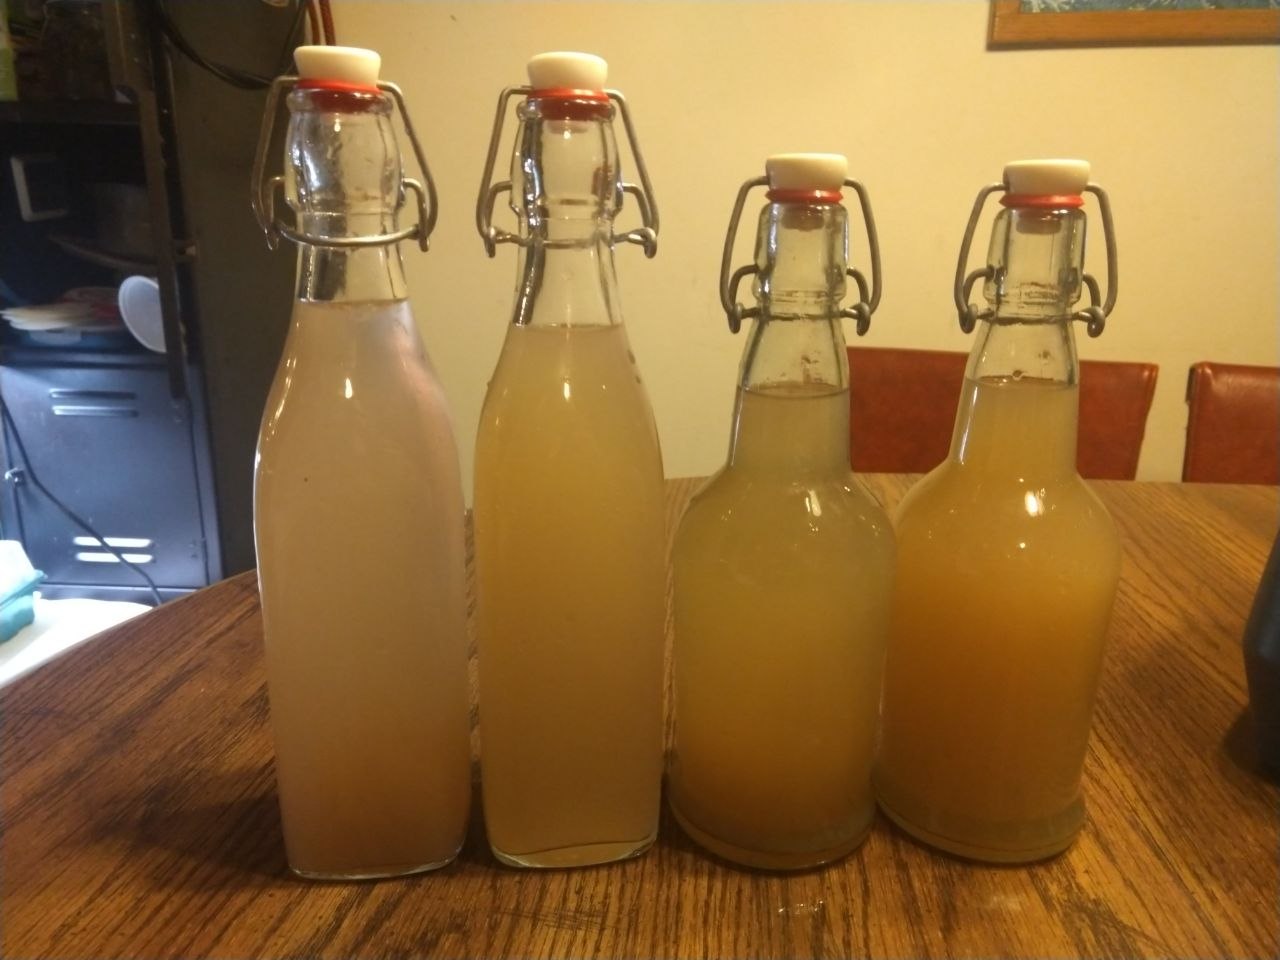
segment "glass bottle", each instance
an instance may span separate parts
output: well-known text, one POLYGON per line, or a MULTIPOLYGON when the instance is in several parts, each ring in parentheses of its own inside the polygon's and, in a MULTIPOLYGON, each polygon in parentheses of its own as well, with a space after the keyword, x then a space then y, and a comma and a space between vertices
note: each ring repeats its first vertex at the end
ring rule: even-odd
MULTIPOLYGON (((477 442, 474 499, 483 801, 489 842, 498 860, 516 866, 565 867, 610 861, 640 854, 654 841, 658 823, 662 744, 662 683, 665 601, 663 473, 655 424, 622 323, 613 259, 614 219, 628 186, 621 183, 612 121, 621 96, 604 90, 605 61, 584 54, 545 54, 529 63, 530 86, 503 93, 481 196, 480 227, 490 252, 500 239, 519 243, 515 310, 483 407, 477 442), (522 94, 511 181, 488 187, 507 99, 522 94), (518 238, 487 227, 485 204, 507 189, 521 226, 518 238)), ((652 226, 632 234, 652 250, 652 226)), ((641 203, 647 221, 654 223, 652 202, 641 203)))
POLYGON ((895 512, 898 566, 884 689, 876 787, 882 809, 909 834, 943 850, 978 860, 1015 863, 1052 856, 1069 846, 1084 821, 1080 783, 1100 667, 1121 561, 1118 537, 1106 509, 1076 472, 1078 368, 1072 320, 1087 319, 1091 334, 1099 333, 1115 297, 1114 248, 1107 200, 1083 161, 1025 161, 1006 166, 1004 182, 981 191, 964 238, 955 295, 965 330, 980 321, 970 356, 948 459, 913 487, 895 512), (1107 236, 1110 289, 1106 308, 1099 308, 1097 282, 1082 273, 1086 222, 1082 192, 1098 196, 1107 236), (1003 209, 995 219, 986 267, 972 274, 960 289, 969 244, 986 195, 1003 190, 1003 209), (967 286, 982 277, 990 310, 965 305, 967 286), (1089 286, 1093 307, 1073 313, 1083 284, 1089 286))
POLYGON ((277 97, 269 99, 256 172, 255 205, 268 234, 283 233, 300 244, 298 286, 291 326, 260 429, 255 484, 255 528, 277 778, 289 864, 296 874, 317 878, 360 878, 399 875, 437 868, 452 860, 463 842, 470 805, 470 758, 465 626, 464 507, 455 441, 442 389, 423 347, 408 301, 397 240, 415 236, 424 247, 432 220, 420 185, 401 178, 400 154, 391 123, 393 101, 404 107, 397 87, 376 81, 380 58, 371 51, 306 46, 296 52, 301 77, 277 80, 275 94, 291 85, 284 178, 261 179, 277 97), (269 191, 281 183, 297 219, 293 228, 275 224, 269 191), (406 185, 420 197, 418 225, 396 229, 406 185))
MULTIPOLYGON (((869 317, 876 298, 843 312, 849 228, 840 190, 848 183, 843 155, 793 154, 769 158, 766 176, 744 185, 730 230, 728 253, 747 189, 768 182, 770 202, 761 211, 754 269, 758 309, 744 350, 727 463, 693 498, 681 521, 673 547, 675 746, 667 779, 674 816, 693 839, 719 856, 750 866, 777 869, 807 868, 841 857, 862 843, 875 814, 871 774, 894 563, 893 533, 887 516, 850 472, 849 371, 841 316, 869 317)), ((732 294, 725 304, 736 319, 732 294)))

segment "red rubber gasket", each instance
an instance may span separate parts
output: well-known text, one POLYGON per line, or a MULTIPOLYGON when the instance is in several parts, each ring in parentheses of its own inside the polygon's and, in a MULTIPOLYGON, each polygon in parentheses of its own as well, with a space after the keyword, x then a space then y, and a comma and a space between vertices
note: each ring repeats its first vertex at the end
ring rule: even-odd
POLYGON ((608 96, 603 90, 584 90, 568 88, 551 88, 532 91, 528 96, 529 101, 537 103, 541 116, 546 119, 561 120, 597 120, 607 118, 611 108, 608 96))
POLYGON ((782 203, 807 203, 811 204, 838 203, 842 200, 842 193, 838 191, 795 189, 770 189, 767 193, 767 197, 771 202, 782 203))
POLYGON ((532 90, 527 97, 532 100, 555 99, 564 99, 606 101, 610 98, 604 90, 597 90, 566 88, 545 88, 532 90))
POLYGON ((381 93, 376 85, 360 84, 343 81, 312 78, 305 78, 298 81, 296 86, 301 89, 315 89, 338 92, 373 94, 381 93))
POLYGON ((307 92, 316 106, 325 111, 353 113, 367 112, 382 104, 385 98, 380 90, 375 86, 349 83, 340 81, 306 79, 297 83, 297 89, 307 92))
POLYGON ((1008 207, 1063 208, 1078 208, 1084 206, 1084 198, 1079 195, 1041 195, 1005 194, 1000 200, 1001 205, 1008 207))

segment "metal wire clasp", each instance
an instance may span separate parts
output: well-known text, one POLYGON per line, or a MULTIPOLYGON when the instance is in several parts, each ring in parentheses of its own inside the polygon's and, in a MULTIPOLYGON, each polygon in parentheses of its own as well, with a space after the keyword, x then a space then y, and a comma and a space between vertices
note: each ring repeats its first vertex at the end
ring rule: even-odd
MULTIPOLYGON (((768 176, 760 176, 748 180, 740 187, 730 219, 723 251, 720 275, 720 299, 732 333, 738 333, 743 320, 758 317, 762 312, 759 306, 748 308, 737 302, 737 289, 743 278, 759 274, 759 266, 753 263, 732 270, 732 260, 738 227, 749 192, 756 187, 768 186, 768 176)), ((855 319, 857 336, 863 336, 869 328, 871 316, 877 308, 881 297, 881 263, 877 232, 868 194, 861 183, 847 178, 842 185, 853 190, 858 196, 869 245, 872 277, 869 290, 865 276, 856 268, 848 267, 845 273, 857 283, 860 300, 851 307, 840 309, 839 317, 855 319)))
MULTIPOLYGON (((528 239, 493 226, 492 220, 495 203, 499 194, 511 192, 512 182, 508 179, 493 183, 493 175, 503 127, 510 99, 514 96, 529 97, 535 90, 526 85, 505 88, 499 96, 475 211, 476 225, 489 257, 496 256, 496 244, 509 243, 524 246, 530 244, 528 239)), ((652 186, 625 97, 618 90, 606 89, 603 93, 618 106, 641 184, 622 182, 619 186, 623 193, 634 197, 638 205, 643 226, 612 237, 612 241, 639 244, 649 259, 656 255, 659 224, 659 214, 652 186)))
POLYGON ((293 75, 275 78, 268 92, 251 178, 251 204, 258 222, 265 234, 269 248, 275 249, 281 235, 295 242, 326 247, 369 247, 396 243, 413 238, 423 252, 429 250, 429 239, 435 227, 438 213, 437 191, 421 144, 414 129, 401 89, 393 82, 377 81, 377 89, 390 95, 398 109, 417 163, 425 179, 425 184, 409 176, 401 178, 401 196, 407 191, 414 193, 417 210, 417 223, 389 234, 354 237, 320 237, 307 234, 277 219, 275 211, 275 192, 285 183, 282 175, 266 176, 267 155, 269 151, 280 97, 297 85, 299 78, 293 75))
MULTIPOLYGON (((1090 295, 1090 305, 1072 314, 1071 319, 1085 321, 1089 337, 1097 337, 1104 331, 1106 321, 1113 309, 1118 291, 1118 266, 1114 227, 1108 195, 1099 185, 1090 183, 1083 189, 1097 198, 1102 219, 1107 262, 1107 292, 1104 300, 1096 278, 1085 272, 1081 278, 1090 295)), ((994 273, 992 266, 988 265, 965 274, 972 241, 986 199, 993 193, 1008 191, 1007 183, 988 184, 980 189, 973 206, 963 237, 953 284, 953 294, 961 329, 966 333, 972 332, 978 320, 991 320, 995 314, 993 307, 982 310, 969 301, 973 285, 979 280, 992 280, 994 273)))

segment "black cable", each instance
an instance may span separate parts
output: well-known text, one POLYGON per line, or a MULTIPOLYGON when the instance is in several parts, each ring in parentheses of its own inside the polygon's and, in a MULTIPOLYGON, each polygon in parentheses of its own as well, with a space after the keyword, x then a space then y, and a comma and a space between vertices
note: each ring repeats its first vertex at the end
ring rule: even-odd
POLYGON ((324 43, 328 45, 336 45, 336 34, 333 17, 330 4, 330 0, 318 0, 319 7, 323 26, 324 43))
MULTIPOLYGON (((192 62, 224 82, 239 89, 258 90, 270 87, 274 78, 265 76, 208 59, 198 52, 182 33, 170 15, 165 0, 152 0, 151 5, 164 35, 169 42, 192 62)), ((286 72, 290 63, 293 41, 306 14, 307 0, 296 0, 293 20, 286 35, 283 49, 277 61, 276 73, 286 72)))
POLYGON ((0 396, 0 413, 12 434, 20 457, 23 463, 24 474, 34 487, 75 524, 95 539, 102 548, 114 556, 120 562, 135 572, 144 580, 151 595, 157 606, 163 603, 157 586, 148 573, 139 566, 128 560, 86 521, 68 507, 46 487, 38 478, 12 415, 4 399, 0 396))

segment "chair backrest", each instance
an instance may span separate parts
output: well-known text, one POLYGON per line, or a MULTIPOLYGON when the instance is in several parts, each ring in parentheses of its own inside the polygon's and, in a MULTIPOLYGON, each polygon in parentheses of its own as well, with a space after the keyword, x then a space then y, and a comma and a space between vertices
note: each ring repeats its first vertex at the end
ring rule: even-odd
MULTIPOLYGON (((958 404, 968 355, 958 352, 884 348, 849 347, 851 402, 851 459, 855 472, 926 472, 947 458, 958 404)), ((1134 479, 1159 369, 1155 364, 1121 362, 1081 361, 1081 375, 1078 468, 1083 476, 1094 479, 1134 479)))
POLYGON ((1207 362, 1199 362, 1190 367, 1187 391, 1189 414, 1182 476, 1184 481, 1280 484, 1280 368, 1207 362))
POLYGON ((851 413, 851 461, 855 472, 926 473, 948 456, 959 396, 962 390, 967 357, 964 353, 927 350, 849 347, 851 413))
POLYGON ((1135 480, 1147 420, 1157 384, 1158 366, 1150 363, 1082 360, 1080 364, 1080 383, 1077 467, 1083 478, 1135 480))

